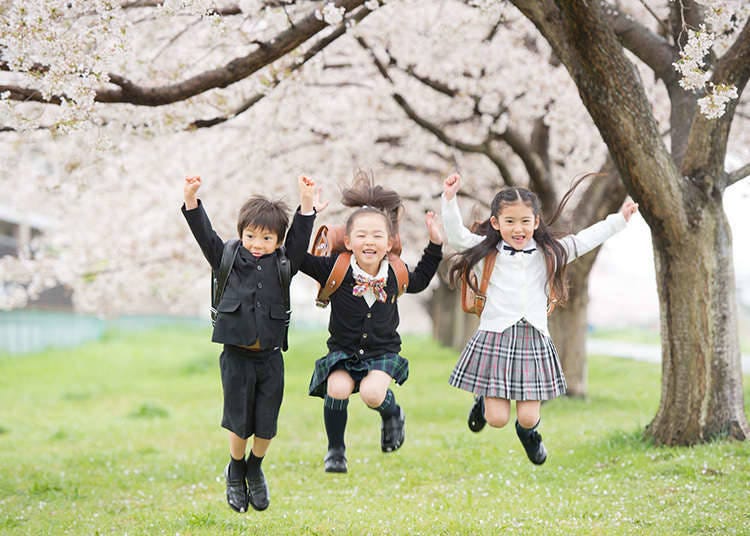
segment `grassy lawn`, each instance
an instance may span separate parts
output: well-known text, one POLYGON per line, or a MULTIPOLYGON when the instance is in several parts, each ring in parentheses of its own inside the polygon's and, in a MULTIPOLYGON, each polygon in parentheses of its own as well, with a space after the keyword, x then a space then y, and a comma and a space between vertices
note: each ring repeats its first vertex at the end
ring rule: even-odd
MULTIPOLYGON (((411 379, 395 392, 407 415, 407 442, 398 453, 382 454, 379 447, 379 417, 353 396, 347 433, 349 474, 327 475, 321 467, 325 448, 321 401, 305 395, 313 360, 323 353, 324 334, 294 333, 286 360, 286 395, 276 439, 263 466, 271 488, 271 506, 267 511, 236 514, 225 504, 222 471, 228 457, 225 432, 220 427, 219 345, 210 344, 208 330, 169 329, 159 332, 107 336, 105 340, 76 349, 0 358, 0 534, 114 534, 145 535, 288 534, 292 535, 439 534, 601 534, 750 534, 750 444, 725 441, 692 448, 656 448, 641 439, 641 431, 654 415, 659 399, 659 366, 620 359, 590 358, 590 397, 586 401, 561 399, 544 405, 542 430, 550 458, 541 468, 528 462, 512 428, 471 433, 464 422, 472 397, 446 385, 457 354, 424 338, 407 338, 403 352, 411 361, 411 379)), ((750 399, 746 380, 745 399, 750 399)))

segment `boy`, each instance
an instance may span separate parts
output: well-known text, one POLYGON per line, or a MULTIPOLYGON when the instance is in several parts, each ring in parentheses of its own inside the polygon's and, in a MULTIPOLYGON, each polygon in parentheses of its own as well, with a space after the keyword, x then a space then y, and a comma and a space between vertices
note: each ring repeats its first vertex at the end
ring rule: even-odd
MULTIPOLYGON (((277 257, 288 223, 288 206, 284 203, 257 196, 249 199, 240 209, 237 227, 241 242, 221 300, 217 306, 218 313, 211 341, 224 344, 220 359, 221 376, 224 400, 222 426, 229 430, 230 461, 225 470, 227 503, 236 511, 245 512, 249 503, 255 510, 265 510, 269 504, 269 494, 261 463, 277 430, 277 421, 284 388, 284 366, 281 351, 290 314, 284 303, 284 294, 278 274, 277 257), (249 436, 254 436, 247 461, 245 455, 249 436)), ((224 246, 224 242, 213 229, 197 195, 201 182, 200 177, 186 177, 184 184, 184 203, 182 211, 193 234, 212 268, 218 271, 224 246)), ((295 214, 285 242, 292 275, 297 272, 307 248, 315 217, 314 204, 315 182, 305 176, 298 179, 301 205, 295 214)))

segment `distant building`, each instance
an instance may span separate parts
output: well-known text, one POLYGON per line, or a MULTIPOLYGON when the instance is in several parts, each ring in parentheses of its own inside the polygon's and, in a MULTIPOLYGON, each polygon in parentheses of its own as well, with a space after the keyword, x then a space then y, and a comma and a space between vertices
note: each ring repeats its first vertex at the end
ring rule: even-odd
MULTIPOLYGON (((20 252, 29 249, 32 240, 43 233, 44 229, 49 226, 51 222, 42 216, 31 214, 23 214, 9 207, 0 205, 0 257, 8 255, 19 257, 20 252)), ((61 285, 43 291, 37 299, 30 302, 27 307, 37 309, 64 310, 72 310, 72 290, 61 285)))

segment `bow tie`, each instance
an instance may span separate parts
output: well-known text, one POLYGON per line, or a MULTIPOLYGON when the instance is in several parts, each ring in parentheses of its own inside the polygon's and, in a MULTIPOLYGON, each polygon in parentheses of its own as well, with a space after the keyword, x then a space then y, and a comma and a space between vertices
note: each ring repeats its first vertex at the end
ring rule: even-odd
POLYGON ((510 251, 510 255, 512 256, 516 254, 517 253, 522 253, 531 254, 534 250, 535 252, 536 248, 532 248, 527 250, 519 250, 506 245, 503 245, 503 250, 507 250, 510 251))
POLYGON ((360 275, 355 275, 355 284, 353 288, 353 296, 363 296, 368 290, 372 290, 378 301, 382 302, 386 302, 387 298, 387 294, 384 289, 385 285, 385 278, 368 279, 360 275))

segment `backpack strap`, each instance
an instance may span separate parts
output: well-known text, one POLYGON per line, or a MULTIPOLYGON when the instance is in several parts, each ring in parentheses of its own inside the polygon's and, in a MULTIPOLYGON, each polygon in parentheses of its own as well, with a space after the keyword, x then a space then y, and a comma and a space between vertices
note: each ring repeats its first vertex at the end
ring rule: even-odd
POLYGON ((240 243, 240 239, 230 239, 224 245, 222 255, 218 272, 212 270, 211 302, 210 314, 211 316, 212 326, 215 322, 218 314, 217 307, 223 295, 231 269, 233 265, 239 249, 240 243))
POLYGON ((289 317, 285 322, 284 337, 282 347, 283 352, 288 350, 288 332, 291 315, 290 290, 291 274, 291 265, 286 253, 286 249, 283 245, 278 249, 276 257, 278 277, 281 287, 286 312, 289 317))
MULTIPOLYGON (((486 302, 486 295, 490 277, 493 271, 498 251, 494 247, 484 258, 483 272, 481 281, 478 286, 478 291, 473 293, 473 308, 467 311, 477 314, 477 316, 481 316, 484 307, 486 302)), ((461 299, 463 305, 467 305, 467 295, 470 289, 467 274, 464 274, 462 278, 461 299)), ((472 272, 471 276, 475 276, 472 272)))
POLYGON ((330 297, 340 286, 350 265, 351 252, 344 252, 339 254, 329 275, 325 284, 320 288, 315 302, 318 307, 326 307, 330 301, 330 297))
POLYGON ((397 297, 399 297, 407 290, 409 279, 409 275, 407 267, 401 258, 396 254, 392 252, 388 254, 388 261, 396 276, 398 288, 397 297))
POLYGON ((310 249, 310 254, 314 256, 326 256, 330 255, 331 246, 328 240, 328 225, 322 224, 317 230, 310 249))
MULTIPOLYGON (((339 254, 330 273, 325 285, 321 286, 316 301, 316 305, 320 307, 326 307, 330 301, 330 297, 340 286, 346 274, 351 262, 351 251, 339 254)), ((398 291, 396 296, 399 297, 407 290, 409 277, 407 267, 401 258, 397 254, 389 253, 388 260, 391 267, 396 275, 398 291)))

